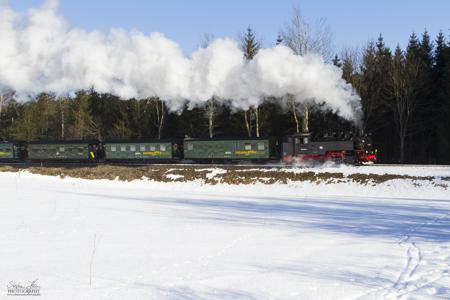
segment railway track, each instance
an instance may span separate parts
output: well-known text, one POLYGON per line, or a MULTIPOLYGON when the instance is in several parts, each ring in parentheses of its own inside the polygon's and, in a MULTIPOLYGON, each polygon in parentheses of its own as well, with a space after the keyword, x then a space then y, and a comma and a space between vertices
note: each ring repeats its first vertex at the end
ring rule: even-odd
POLYGON ((232 168, 236 167, 255 168, 298 168, 302 166, 289 165, 275 164, 250 164, 246 163, 238 164, 225 164, 221 163, 207 164, 202 164, 194 163, 196 164, 186 163, 153 163, 131 162, 100 162, 96 163, 92 162, 52 162, 48 161, 46 162, 0 162, 0 166, 25 167, 23 168, 32 167, 57 167, 72 168, 85 167, 108 166, 138 167, 146 167, 151 166, 155 167, 182 168, 186 167, 203 168, 232 168))
MULTIPOLYGON (((270 163, 266 164, 256 163, 220 163, 206 164, 179 162, 181 163, 153 163, 131 162, 73 162, 67 161, 63 162, 49 161, 43 162, 0 162, 0 166, 23 167, 23 168, 34 167, 54 167, 69 168, 94 167, 103 165, 129 167, 145 167, 152 166, 157 167, 180 168, 188 167, 201 168, 261 168, 265 169, 298 168, 303 168, 307 169, 310 168, 319 167, 322 165, 290 165, 278 163, 270 163)), ((374 168, 381 167, 391 167, 395 168, 397 167, 418 168, 416 167, 425 168, 450 168, 450 165, 429 165, 407 164, 372 164, 363 166, 369 166, 374 168)))

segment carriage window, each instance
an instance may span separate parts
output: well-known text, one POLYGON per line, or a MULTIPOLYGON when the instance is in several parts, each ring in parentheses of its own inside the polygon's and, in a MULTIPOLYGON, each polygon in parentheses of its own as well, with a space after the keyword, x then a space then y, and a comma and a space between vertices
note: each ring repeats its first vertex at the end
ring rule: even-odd
POLYGON ((146 149, 145 145, 141 145, 140 147, 140 151, 145 151, 146 149))
POLYGON ((155 151, 156 149, 156 147, 154 146, 150 146, 150 151, 155 151))
POLYGON ((260 142, 262 143, 258 143, 258 150, 265 150, 265 146, 264 143, 260 142))
POLYGON ((164 152, 165 150, 166 152, 166 146, 164 145, 160 145, 160 150, 164 152))
POLYGON ((123 152, 126 151, 126 146, 120 146, 120 150, 123 152))
POLYGON ((130 151, 134 151, 132 152, 136 151, 136 146, 135 145, 131 145, 130 147, 130 151))
POLYGON ((64 152, 65 150, 65 148, 64 147, 60 147, 59 150, 60 152, 64 152))
POLYGON ((116 146, 111 146, 111 150, 112 152, 116 152, 117 149, 116 146))
POLYGON ((299 144, 299 138, 295 138, 295 144, 299 144))
POLYGON ((187 149, 189 150, 193 150, 194 146, 192 143, 188 143, 187 145, 187 149))
POLYGON ((251 150, 252 148, 251 144, 245 144, 245 150, 251 150))

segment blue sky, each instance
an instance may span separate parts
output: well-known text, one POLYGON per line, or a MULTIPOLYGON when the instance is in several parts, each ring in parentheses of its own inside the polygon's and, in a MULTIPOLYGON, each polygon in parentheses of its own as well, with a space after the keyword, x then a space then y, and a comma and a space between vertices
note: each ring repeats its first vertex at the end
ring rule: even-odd
MULTIPOLYGON (((450 0, 379 0, 375 1, 353 0, 334 1, 330 0, 217 0, 128 0, 124 1, 100 0, 60 0, 60 13, 73 24, 88 30, 97 29, 106 30, 112 27, 135 29, 148 33, 155 31, 163 32, 166 36, 179 43, 187 55, 195 50, 201 42, 204 33, 209 32, 219 37, 225 36, 236 37, 240 31, 245 30, 249 24, 263 40, 265 47, 272 46, 280 29, 290 18, 293 5, 300 7, 304 16, 311 20, 325 18, 333 31, 335 48, 338 53, 343 47, 364 45, 368 40, 376 39, 379 33, 383 34, 388 45, 394 47, 398 42, 402 46, 406 45, 409 36, 413 30, 420 34, 426 28, 434 38, 440 29, 449 37, 450 31, 450 0)), ((41 5, 42 0, 9 0, 14 8, 21 10, 41 5)))

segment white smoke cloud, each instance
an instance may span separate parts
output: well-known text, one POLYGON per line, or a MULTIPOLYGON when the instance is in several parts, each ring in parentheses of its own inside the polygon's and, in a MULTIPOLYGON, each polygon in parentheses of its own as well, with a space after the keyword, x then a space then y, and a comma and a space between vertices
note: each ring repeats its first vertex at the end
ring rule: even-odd
POLYGON ((94 88, 97 92, 113 94, 125 99, 133 98, 142 99, 154 96, 164 99, 172 110, 178 110, 187 100, 193 105, 200 105, 212 98, 230 100, 233 107, 245 109, 252 105, 257 105, 267 96, 283 97, 287 94, 293 95, 298 102, 306 101, 326 104, 327 108, 334 110, 347 119, 353 119, 359 107, 359 98, 342 78, 340 69, 325 63, 319 55, 296 56, 288 47, 280 46, 261 50, 252 61, 247 63, 235 40, 229 39, 217 39, 207 47, 198 49, 189 57, 185 56, 178 45, 160 33, 144 34, 140 32, 112 29, 108 32, 94 31, 90 32, 72 26, 62 17, 57 14, 58 0, 48 0, 42 7, 21 13, 11 9, 5 1, 0 1, 0 88, 15 90, 22 99, 43 92, 52 92, 62 95, 67 95, 77 90, 94 88))

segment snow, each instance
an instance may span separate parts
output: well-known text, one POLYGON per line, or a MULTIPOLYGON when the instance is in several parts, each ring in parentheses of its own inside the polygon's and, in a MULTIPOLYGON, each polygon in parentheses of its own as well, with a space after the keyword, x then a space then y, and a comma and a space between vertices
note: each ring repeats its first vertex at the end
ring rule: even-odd
POLYGON ((363 174, 374 174, 378 175, 391 174, 414 176, 427 176, 446 177, 450 176, 450 166, 415 165, 398 165, 394 167, 391 165, 378 165, 356 166, 341 164, 326 163, 320 166, 310 167, 284 168, 280 165, 283 171, 287 172, 302 173, 300 172, 311 171, 321 173, 329 172, 330 173, 343 173, 344 175, 348 175, 356 173, 363 174))
MULTIPOLYGON (((450 190, 434 184, 450 174, 450 168, 440 167, 426 169, 377 167, 380 172, 437 177, 434 181, 417 181, 398 179, 379 184, 294 182, 270 185, 207 185, 201 182, 178 182, 164 183, 141 180, 130 182, 65 178, 36 175, 24 172, 0 174, 0 299, 7 295, 6 286, 10 281, 25 283, 36 279, 41 288, 42 299, 437 299, 450 298, 450 190)), ((354 168, 342 167, 339 172, 355 172, 354 168)), ((327 167, 316 170, 328 172, 327 167)), ((356 169, 362 173, 366 167, 356 169)))
POLYGON ((328 171, 329 172, 337 171, 341 172, 345 175, 351 174, 356 172, 362 174, 375 174, 379 175, 388 174, 395 174, 413 176, 439 176, 441 177, 450 176, 450 166, 434 166, 424 165, 426 166, 412 165, 410 166, 406 165, 396 166, 394 167, 386 165, 381 165, 359 166, 360 167, 345 165, 340 164, 336 166, 321 168, 320 170, 324 172, 328 171))
POLYGON ((184 176, 183 175, 169 174, 165 176, 169 179, 175 180, 184 178, 184 176))

